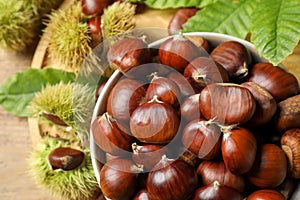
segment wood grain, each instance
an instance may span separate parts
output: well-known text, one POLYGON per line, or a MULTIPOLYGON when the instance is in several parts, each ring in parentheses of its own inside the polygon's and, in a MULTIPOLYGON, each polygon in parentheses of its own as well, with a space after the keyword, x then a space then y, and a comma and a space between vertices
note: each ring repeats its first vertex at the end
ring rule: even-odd
MULTIPOLYGON (((7 112, 0 106, 0 185, 0 200, 48 200, 52 199, 48 192, 37 187, 28 173, 28 167, 27 158, 28 158, 32 148, 32 144, 28 126, 28 122, 26 118, 20 118, 7 112)), ((7 79, 9 77, 15 73, 23 71, 30 67, 33 53, 33 50, 29 50, 24 53, 18 53, 3 51, 0 51, 0 85, 4 83, 7 79)))

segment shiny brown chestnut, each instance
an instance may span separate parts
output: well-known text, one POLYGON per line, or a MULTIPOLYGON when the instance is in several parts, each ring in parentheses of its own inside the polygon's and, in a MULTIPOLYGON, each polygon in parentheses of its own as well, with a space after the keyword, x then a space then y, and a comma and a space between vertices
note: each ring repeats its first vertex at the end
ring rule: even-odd
POLYGON ((150 170, 161 160, 162 156, 167 154, 168 152, 167 148, 162 145, 152 144, 142 144, 138 145, 137 143, 134 143, 130 146, 132 146, 132 152, 133 150, 132 156, 132 160, 138 165, 143 165, 145 170, 150 170))
POLYGON ((112 199, 118 199, 127 200, 131 199, 134 195, 135 190, 138 183, 138 174, 143 171, 143 168, 134 164, 131 160, 121 158, 117 158, 111 160, 104 164, 100 171, 100 186, 101 190, 105 197, 112 199))
POLYGON ((288 161, 288 167, 289 175, 294 178, 300 178, 300 129, 293 128, 288 130, 282 135, 281 140, 281 147, 282 149, 285 153, 287 157, 288 161))
POLYGON ((158 144, 165 144, 169 142, 176 136, 180 121, 176 110, 172 106, 168 104, 158 100, 155 95, 153 99, 143 104, 135 109, 130 118, 130 128, 131 132, 139 141, 147 143, 158 144))
POLYGON ((285 200, 285 197, 279 192, 275 190, 267 189, 261 189, 263 190, 259 190, 255 191, 248 196, 247 199, 248 200, 285 200))
POLYGON ((103 41, 103 37, 101 27, 101 16, 95 16, 88 19, 88 22, 89 32, 92 40, 91 43, 92 48, 94 48, 103 41))
POLYGON ((151 54, 151 52, 147 45, 142 39, 134 38, 125 38, 119 40, 112 45, 109 49, 107 55, 107 60, 124 74, 135 67, 139 66, 146 63, 150 63, 152 59, 151 54))
POLYGON ((300 128, 300 94, 298 94, 298 95, 290 97, 284 100, 277 104, 278 108, 276 113, 274 117, 274 121, 275 129, 279 132, 283 132, 289 129, 294 128, 300 128))
POLYGON ((181 8, 176 11, 176 12, 173 16, 169 23, 168 28, 168 33, 171 35, 178 33, 183 27, 182 26, 189 18, 195 15, 198 10, 197 8, 181 8))
POLYGON ((120 129, 126 133, 130 133, 129 121, 132 113, 139 105, 143 103, 146 92, 146 88, 142 82, 133 79, 125 78, 117 82, 111 91, 108 97, 107 104, 106 108, 108 113, 115 118, 120 129))
POLYGON ((180 72, 182 72, 187 65, 195 58, 202 55, 202 53, 196 45, 185 37, 183 34, 179 33, 178 35, 175 35, 165 41, 160 45, 159 50, 159 58, 162 64, 169 66, 175 69, 180 72))
POLYGON ((299 85, 297 80, 295 76, 281 68, 282 67, 272 65, 271 63, 262 62, 254 65, 252 69, 251 68, 250 76, 248 80, 249 81, 254 82, 259 85, 265 89, 274 97, 277 102, 279 102, 286 99, 299 93, 299 85))
POLYGON ((245 186, 245 180, 244 176, 232 174, 226 167, 223 161, 204 161, 199 164, 199 165, 197 169, 197 172, 199 179, 203 184, 204 185, 208 185, 216 181, 225 186, 232 188, 236 190, 240 193, 242 194, 244 192, 245 186))
POLYGON ((107 7, 115 1, 111 0, 81 0, 82 6, 82 13, 87 16, 97 15, 101 15, 106 7, 107 7))
POLYGON ((204 119, 195 119, 189 123, 185 126, 182 134, 182 142, 186 149, 196 155, 201 159, 206 160, 210 160, 217 156, 219 154, 221 145, 221 132, 218 126, 213 123, 212 121, 208 121, 204 119))
POLYGON ((168 78, 174 82, 180 89, 180 95, 181 99, 183 99, 191 95, 195 94, 194 88, 192 87, 188 81, 181 73, 177 72, 171 72, 168 76, 168 78))
POLYGON ((175 160, 169 159, 164 155, 158 164, 149 172, 147 180, 146 185, 150 199, 155 200, 180 200, 187 199, 192 196, 194 189, 197 187, 198 181, 196 173, 194 169, 184 161, 180 159, 175 160))
POLYGON ((193 120, 198 119, 201 117, 200 108, 199 100, 200 94, 195 94, 186 98, 183 103, 182 103, 180 107, 181 117, 188 123, 193 120))
POLYGON ((277 108, 277 104, 275 100, 271 94, 268 91, 261 87, 257 84, 253 82, 245 82, 241 84, 241 85, 249 90, 253 96, 256 102, 256 108, 254 113, 251 119, 246 123, 248 127, 257 127, 265 124, 269 122, 272 118, 276 112, 277 108))
POLYGON ((256 104, 255 100, 253 96, 248 89, 244 87, 237 84, 229 83, 216 83, 208 85, 201 91, 200 98, 200 110, 202 115, 207 119, 215 119, 218 123, 230 125, 231 124, 243 124, 250 120, 254 113, 256 108, 256 104))
POLYGON ((150 200, 147 189, 143 188, 144 189, 139 190, 133 199, 134 200, 150 200))
POLYGON ((83 161, 85 156, 84 152, 81 151, 70 147, 59 147, 53 150, 52 150, 48 156, 48 159, 49 163, 54 170, 58 169, 63 170, 72 170, 80 166, 83 161))
POLYGON ((239 175, 244 174, 250 170, 256 158, 257 146, 256 138, 254 136, 252 132, 245 128, 241 127, 233 127, 228 128, 224 127, 221 130, 223 131, 222 144, 222 156, 226 167, 231 173, 239 175))
POLYGON ((101 149, 107 153, 117 156, 123 155, 131 151, 131 144, 136 140, 130 135, 129 135, 121 130, 120 129, 117 124, 116 120, 106 112, 100 116, 95 119, 92 123, 91 128, 93 136, 95 142, 101 149))
POLYGON ((149 101, 155 97, 153 96, 157 96, 158 99, 175 107, 179 104, 180 95, 180 91, 176 83, 169 79, 165 77, 158 76, 157 74, 153 74, 153 77, 147 89, 145 99, 147 101, 149 101))
POLYGON ((195 200, 223 200, 227 199, 234 200, 243 200, 243 196, 237 191, 236 190, 226 186, 222 185, 217 181, 214 181, 212 184, 198 188, 195 192, 192 199, 195 200))
POLYGON ((238 79, 242 79, 248 75, 249 67, 251 63, 251 56, 248 50, 244 45, 239 42, 235 41, 227 41, 218 45, 211 53, 211 57, 223 67, 227 70, 229 77, 234 80, 238 79))
POLYGON ((255 162, 252 168, 249 172, 248 174, 248 178, 251 183, 259 188, 274 188, 280 185, 284 180, 286 176, 287 172, 287 162, 286 157, 284 153, 279 147, 274 144, 263 144, 260 149, 255 161, 255 162))
POLYGON ((214 83, 222 83, 229 82, 229 78, 227 73, 225 69, 219 64, 215 62, 210 58, 206 57, 198 57, 194 59, 186 66, 186 67, 183 74, 187 79, 194 89, 196 87, 195 91, 200 91, 207 85, 214 83))

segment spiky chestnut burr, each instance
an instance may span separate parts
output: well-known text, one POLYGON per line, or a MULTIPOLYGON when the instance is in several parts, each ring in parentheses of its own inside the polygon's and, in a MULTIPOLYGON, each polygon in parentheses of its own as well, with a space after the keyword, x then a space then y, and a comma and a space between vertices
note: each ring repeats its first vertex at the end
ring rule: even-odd
POLYGON ((50 191, 51 193, 56 199, 71 200, 79 199, 84 200, 96 199, 96 197, 100 192, 94 173, 92 165, 90 158, 90 154, 89 150, 80 146, 61 140, 55 138, 45 137, 36 145, 35 145, 29 159, 29 170, 30 174, 37 184, 42 187, 50 191), (53 169, 49 163, 48 158, 49 154, 55 149, 61 147, 71 147, 78 150, 83 152, 85 154, 84 159, 81 165, 73 170, 69 170, 53 169))

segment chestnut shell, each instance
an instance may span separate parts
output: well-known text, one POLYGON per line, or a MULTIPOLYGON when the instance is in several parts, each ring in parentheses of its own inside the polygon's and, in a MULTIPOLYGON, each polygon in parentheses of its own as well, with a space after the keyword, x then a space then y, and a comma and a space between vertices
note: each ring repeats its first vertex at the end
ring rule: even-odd
POLYGON ((208 85, 201 91, 200 98, 200 110, 202 115, 207 119, 215 119, 218 123, 230 125, 231 124, 243 124, 250 120, 253 115, 255 111, 256 105, 255 99, 248 89, 239 85, 230 83, 216 83, 208 85))

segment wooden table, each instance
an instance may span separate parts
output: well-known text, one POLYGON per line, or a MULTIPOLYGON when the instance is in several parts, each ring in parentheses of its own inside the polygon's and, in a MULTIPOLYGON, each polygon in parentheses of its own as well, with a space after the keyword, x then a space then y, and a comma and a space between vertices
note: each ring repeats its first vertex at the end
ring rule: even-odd
MULTIPOLYGON (((28 123, 26 118, 20 118, 8 113, 0 107, 0 200, 7 200, 48 200, 52 199, 47 191, 38 188, 28 174, 28 167, 27 159, 32 148, 30 135, 28 127, 28 123)), ((34 47, 25 53, 18 53, 6 52, 0 49, 0 84, 2 84, 6 81, 8 77, 17 72, 22 71, 30 67, 34 49, 34 47)), ((283 63, 294 75, 295 73, 300 83, 300 45, 298 45, 293 54, 286 59, 283 63)))
MULTIPOLYGON (((32 147, 30 135, 28 127, 28 123, 26 118, 20 118, 8 113, 0 106, 0 200, 48 200, 53 199, 48 192, 37 187, 31 178, 28 173, 28 165, 27 160, 32 147)), ((20 53, 6 52, 0 49, 0 85, 4 83, 12 74, 25 70, 30 67, 33 53, 33 50, 30 50, 25 53, 20 53)))

